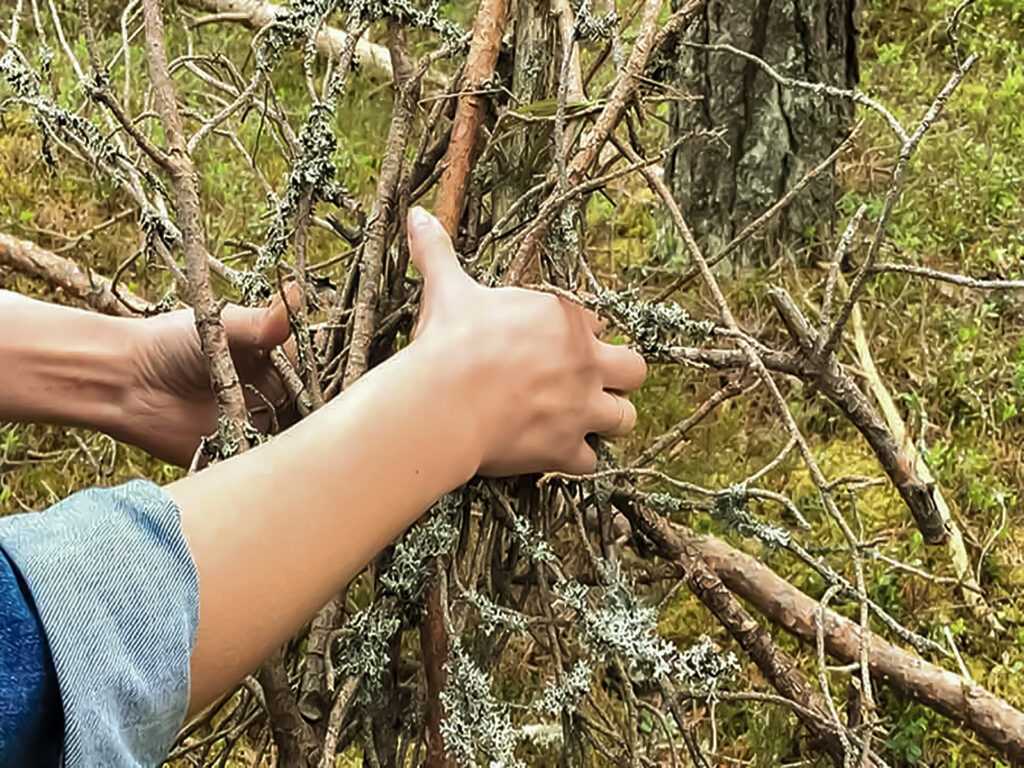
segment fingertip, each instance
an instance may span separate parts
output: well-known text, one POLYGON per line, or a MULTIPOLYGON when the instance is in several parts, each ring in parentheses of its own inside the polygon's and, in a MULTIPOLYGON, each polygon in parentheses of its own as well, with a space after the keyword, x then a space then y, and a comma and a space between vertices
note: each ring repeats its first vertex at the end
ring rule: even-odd
POLYGON ((428 285, 458 279, 468 279, 458 259, 450 236, 439 220, 423 208, 417 206, 409 209, 407 220, 407 235, 411 260, 428 285))
POLYGON ((442 228, 436 218, 423 208, 419 206, 415 206, 409 209, 407 216, 407 236, 411 259, 419 272, 426 278, 432 267, 430 255, 432 245, 436 246, 439 242, 442 228))
POLYGON ((284 343, 291 334, 290 315, 298 310, 303 297, 301 287, 297 281, 292 280, 285 284, 274 296, 269 306, 262 310, 258 323, 256 344, 261 348, 269 349, 284 343))
POLYGON ((627 346, 598 342, 598 358, 601 365, 605 388, 621 392, 630 392, 639 389, 645 381, 648 375, 648 366, 644 357, 635 350, 627 346))
POLYGON ((420 206, 414 206, 408 209, 407 218, 407 227, 410 233, 417 232, 425 228, 440 224, 436 218, 424 208, 420 206))

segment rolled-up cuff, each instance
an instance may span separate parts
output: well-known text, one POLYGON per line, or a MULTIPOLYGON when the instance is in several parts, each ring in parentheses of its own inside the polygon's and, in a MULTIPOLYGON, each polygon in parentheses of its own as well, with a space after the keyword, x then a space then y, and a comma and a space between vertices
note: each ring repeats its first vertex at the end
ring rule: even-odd
POLYGON ((87 490, 74 495, 41 514, 26 514, 0 519, 0 545, 19 570, 33 598, 46 633, 58 679, 65 721, 64 754, 66 768, 100 766, 156 766, 164 759, 186 714, 189 694, 189 661, 198 623, 198 578, 181 526, 179 509, 163 490, 150 482, 134 481, 115 488, 87 490))

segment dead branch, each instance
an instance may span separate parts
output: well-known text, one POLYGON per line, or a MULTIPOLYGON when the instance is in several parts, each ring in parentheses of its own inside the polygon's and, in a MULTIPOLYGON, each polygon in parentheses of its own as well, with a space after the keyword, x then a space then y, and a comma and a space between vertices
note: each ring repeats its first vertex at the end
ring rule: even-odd
MULTIPOLYGON (((866 633, 854 622, 830 610, 825 613, 824 636, 827 653, 845 664, 857 662, 862 641, 869 647, 868 661, 872 676, 896 687, 900 691, 970 729, 984 741, 1016 764, 1024 760, 1024 713, 985 689, 897 647, 870 631, 866 633)), ((676 533, 693 544, 730 590, 748 602, 776 625, 809 644, 815 643, 818 602, 790 584, 761 562, 714 537, 697 536, 677 526, 676 533)))
POLYGON ((864 394, 845 370, 833 360, 818 357, 816 351, 819 337, 784 289, 772 289, 768 296, 794 341, 801 347, 800 362, 804 378, 817 384, 821 390, 847 417, 866 439, 906 504, 926 542, 933 544, 943 544, 947 539, 948 531, 933 494, 933 482, 925 481, 918 473, 915 463, 868 398, 864 394))
POLYGON ((484 116, 486 102, 479 92, 493 75, 508 13, 508 0, 483 0, 477 13, 447 153, 444 160, 445 168, 440 180, 435 206, 435 214, 452 236, 456 236, 463 209, 479 128, 484 116))
MULTIPOLYGON (((420 81, 425 71, 425 63, 414 73, 407 59, 404 37, 400 28, 394 27, 389 42, 394 71, 396 96, 376 197, 359 262, 359 277, 351 328, 351 341, 341 387, 348 387, 367 371, 370 363, 370 349, 377 327, 379 311, 380 284, 392 227, 406 148, 419 94, 420 81)), ((323 716, 324 655, 330 652, 325 639, 339 622, 343 611, 342 599, 336 598, 323 608, 312 623, 306 660, 307 669, 303 679, 303 702, 309 716, 318 719, 323 716)))
POLYGON ((44 281, 50 285, 63 290, 68 296, 81 301, 103 313, 128 317, 150 314, 154 309, 149 302, 123 288, 114 289, 111 280, 88 269, 84 270, 71 260, 53 253, 31 242, 0 233, 0 264, 21 273, 44 281))
POLYGON ((187 285, 182 287, 195 311, 196 325, 203 350, 209 362, 210 379, 217 402, 222 439, 221 451, 227 455, 244 450, 248 445, 248 413, 241 385, 231 357, 226 334, 220 319, 220 305, 211 290, 208 259, 198 186, 198 176, 188 153, 183 123, 178 107, 176 89, 168 69, 164 30, 159 0, 143 0, 146 38, 146 52, 156 105, 161 116, 167 141, 167 168, 177 200, 177 217, 186 264, 187 285))
MULTIPOLYGON (((213 14, 197 19, 193 26, 222 22, 239 23, 258 31, 273 23, 278 17, 288 11, 287 7, 260 0, 183 0, 184 4, 213 14)), ((390 56, 386 47, 361 38, 356 45, 356 58, 360 66, 379 79, 387 81, 393 78, 390 56)), ((351 33, 325 25, 318 33, 315 41, 317 50, 328 59, 337 60, 350 42, 351 33)))
POLYGON ((999 623, 991 609, 987 604, 980 586, 972 573, 970 561, 960 529, 953 518, 948 504, 927 463, 912 441, 896 403, 885 384, 876 366, 868 343, 859 303, 854 305, 851 317, 854 345, 869 388, 879 406, 894 440, 901 448, 918 477, 930 487, 936 510, 948 534, 947 546, 954 570, 963 590, 964 597, 976 615, 999 628, 999 623))
POLYGON ((613 495, 613 502, 629 520, 632 526, 655 544, 661 554, 678 566, 692 593, 716 618, 754 662, 779 694, 816 715, 810 718, 795 709, 802 722, 832 757, 836 765, 841 767, 847 764, 845 750, 839 735, 843 725, 829 722, 829 709, 799 667, 795 659, 776 645, 770 635, 730 592, 693 544, 675 533, 668 521, 622 494, 613 495))
MULTIPOLYGON (((593 125, 583 138, 581 147, 568 166, 568 186, 574 186, 580 183, 588 172, 611 134, 619 123, 631 99, 635 98, 635 91, 650 56, 658 28, 658 18, 663 0, 646 0, 643 6, 643 14, 640 29, 629 57, 604 107, 593 125)), ((510 264, 503 281, 507 286, 520 283, 526 268, 536 256, 542 240, 548 229, 550 219, 539 215, 526 232, 510 264)), ((550 199, 541 205, 541 212, 551 204, 550 199)), ((694 12, 699 4, 694 3, 694 12)))

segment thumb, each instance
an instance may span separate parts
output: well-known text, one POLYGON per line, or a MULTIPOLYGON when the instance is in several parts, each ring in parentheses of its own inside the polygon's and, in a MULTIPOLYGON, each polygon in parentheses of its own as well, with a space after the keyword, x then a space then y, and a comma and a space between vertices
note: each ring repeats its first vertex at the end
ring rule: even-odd
POLYGON ((280 293, 276 294, 268 307, 260 308, 253 308, 229 305, 222 311, 222 320, 230 345, 234 348, 258 350, 268 350, 285 342, 290 335, 289 306, 293 311, 298 304, 300 293, 298 283, 291 283, 284 288, 284 300, 280 293))
POLYGON ((434 292, 442 285, 460 281, 465 282, 472 282, 461 266, 448 233, 438 219, 419 206, 409 209, 407 224, 408 242, 412 261, 424 278, 424 290, 434 292))

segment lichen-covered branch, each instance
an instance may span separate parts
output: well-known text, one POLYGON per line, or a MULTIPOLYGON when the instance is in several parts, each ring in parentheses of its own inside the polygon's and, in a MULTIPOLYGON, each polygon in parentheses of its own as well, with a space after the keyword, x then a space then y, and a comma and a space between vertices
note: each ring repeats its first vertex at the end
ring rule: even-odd
POLYGON ((143 0, 147 57, 156 106, 160 114, 167 140, 168 170, 175 194, 177 206, 177 221, 181 234, 186 267, 187 285, 183 287, 187 299, 194 309, 196 324, 203 351, 209 362, 210 378, 218 408, 220 431, 219 451, 226 456, 245 450, 249 445, 248 413, 241 385, 231 356, 226 334, 220 319, 220 306, 211 289, 207 249, 200 200, 198 175, 188 152, 184 126, 177 102, 177 92, 168 67, 160 0, 143 0))

